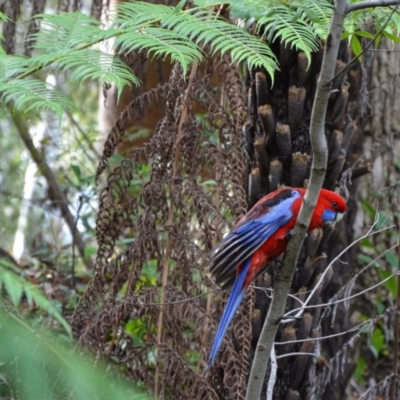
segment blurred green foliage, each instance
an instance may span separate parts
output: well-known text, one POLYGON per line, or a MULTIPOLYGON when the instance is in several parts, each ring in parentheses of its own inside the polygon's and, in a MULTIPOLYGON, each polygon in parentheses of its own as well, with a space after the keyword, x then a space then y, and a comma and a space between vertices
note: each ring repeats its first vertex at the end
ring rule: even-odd
POLYGON ((118 400, 145 400, 150 398, 135 386, 113 376, 103 363, 96 360, 89 354, 61 343, 61 341, 48 333, 35 331, 24 321, 14 314, 13 310, 9 311, 0 305, 0 398, 11 398, 29 400, 44 400, 75 399, 87 400, 91 399, 118 400))

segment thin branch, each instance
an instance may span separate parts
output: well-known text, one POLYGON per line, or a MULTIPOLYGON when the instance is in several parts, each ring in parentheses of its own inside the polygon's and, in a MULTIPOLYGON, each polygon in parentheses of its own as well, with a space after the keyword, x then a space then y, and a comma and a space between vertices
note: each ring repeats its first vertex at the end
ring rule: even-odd
MULTIPOLYGON (((363 326, 369 325, 375 327, 378 321, 382 320, 387 315, 392 312, 393 312, 394 308, 390 307, 382 314, 380 314, 375 317, 362 322, 357 325, 352 327, 345 331, 341 331, 341 332, 329 335, 317 337, 312 338, 313 341, 319 341, 341 336, 346 335, 349 333, 360 330, 363 326)), ((275 346, 276 345, 299 344, 300 343, 306 342, 310 340, 310 337, 305 339, 299 339, 282 342, 275 342, 275 346)))
POLYGON ((270 354, 279 324, 285 310, 286 300, 289 292, 301 247, 325 176, 327 163, 328 152, 324 128, 325 118, 330 92, 330 82, 334 74, 347 5, 347 0, 336 0, 330 31, 325 48, 322 66, 312 110, 310 129, 310 139, 312 146, 312 153, 313 159, 309 185, 304 200, 294 231, 294 236, 290 239, 280 272, 275 282, 273 296, 271 303, 260 337, 256 350, 248 385, 246 400, 260 399, 270 354))
MULTIPOLYGON (((313 337, 312 340, 314 341, 318 341, 330 339, 336 337, 343 336, 349 333, 351 333, 357 331, 361 328, 365 326, 365 325, 372 324, 374 320, 370 319, 359 323, 359 324, 348 329, 348 330, 329 335, 317 337, 313 337)), ((275 345, 297 344, 310 341, 310 337, 305 339, 299 339, 282 342, 276 342, 275 345)), ((378 316, 383 318, 383 314, 378 316)))
POLYGON ((13 121, 21 138, 42 175, 46 180, 49 190, 49 196, 60 210, 62 216, 70 231, 71 236, 74 238, 73 241, 77 247, 83 263, 91 270, 93 269, 93 264, 90 258, 85 258, 85 243, 78 229, 75 233, 75 220, 70 210, 68 201, 58 184, 55 175, 42 154, 35 146, 29 133, 29 129, 25 121, 14 109, 13 104, 9 103, 8 107, 13 121))
POLYGON ((276 359, 281 359, 286 357, 302 355, 307 355, 312 357, 316 357, 316 354, 312 353, 304 352, 294 352, 292 353, 288 353, 277 356, 276 359))
POLYGON ((80 217, 80 213, 83 206, 84 205, 83 196, 79 196, 79 203, 74 224, 73 234, 72 241, 72 263, 71 267, 72 285, 73 288, 76 289, 76 285, 75 266, 75 246, 77 229, 77 225, 80 217))
POLYGON ((267 388, 267 400, 272 400, 273 398, 273 391, 276 380, 278 366, 277 363, 277 358, 275 351, 275 346, 272 346, 271 351, 270 357, 271 359, 271 371, 267 388))
MULTIPOLYGON (((380 281, 375 285, 352 295, 338 300, 334 300, 338 295, 346 289, 347 285, 338 292, 331 300, 326 303, 317 304, 313 305, 304 305, 306 302, 302 303, 305 307, 301 307, 288 311, 284 316, 285 318, 289 316, 290 313, 302 310, 302 311, 311 309, 327 307, 338 304, 342 302, 346 302, 352 299, 368 292, 383 284, 388 280, 400 274, 397 272, 384 279, 383 281, 380 281)), ((378 260, 384 256, 384 255, 398 246, 398 243, 382 253, 361 270, 355 277, 356 278, 370 266, 374 264, 378 260)), ((291 322, 300 317, 302 313, 299 313, 291 318, 287 319, 281 321, 281 323, 287 323, 291 322)), ((354 281, 353 277, 350 282, 354 281)))
MULTIPOLYGON (((306 306, 300 310, 303 311, 306 309, 311 309, 330 306, 338 304, 342 302, 348 301, 354 298, 373 290, 374 289, 380 286, 388 281, 394 277, 399 277, 400 275, 400 271, 396 271, 398 272, 393 273, 383 280, 381 280, 376 284, 370 287, 351 296, 345 297, 347 298, 337 300, 333 302, 329 302, 327 303, 308 306, 304 305, 306 306)), ((298 313, 298 314, 290 319, 288 319, 281 322, 284 323, 292 322, 294 317, 294 319, 298 319, 300 313, 298 313)), ((298 310, 300 309, 295 309, 298 310)))
MULTIPOLYGON (((322 274, 318 282, 313 289, 309 295, 307 299, 300 308, 294 309, 289 311, 285 316, 287 316, 297 311, 298 310, 304 310, 308 303, 311 299, 314 294, 322 283, 326 275, 335 262, 352 247, 357 243, 364 239, 376 234, 380 233, 386 230, 393 228, 395 226, 390 226, 371 233, 372 229, 377 224, 377 218, 374 223, 367 233, 363 236, 354 241, 337 255, 329 264, 322 274)), ((294 317, 300 317, 303 312, 299 311, 294 317)))
POLYGON ((346 14, 367 8, 378 7, 387 7, 389 6, 398 4, 398 1, 394 0, 368 0, 361 2, 348 4, 346 11, 346 14))
POLYGON ((203 297, 209 294, 222 290, 223 289, 214 289, 207 292, 205 292, 199 295, 187 298, 187 299, 175 301, 168 301, 168 299, 164 298, 160 295, 160 297, 166 302, 162 303, 148 303, 140 302, 140 305, 145 306, 157 306, 170 305, 181 304, 191 302, 196 299, 199 298, 203 297))

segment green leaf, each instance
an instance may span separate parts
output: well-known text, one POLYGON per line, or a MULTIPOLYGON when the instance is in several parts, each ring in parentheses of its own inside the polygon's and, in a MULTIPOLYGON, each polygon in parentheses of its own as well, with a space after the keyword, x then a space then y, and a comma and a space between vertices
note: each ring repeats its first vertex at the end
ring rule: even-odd
POLYGON ((273 41, 280 40, 289 47, 293 47, 304 52, 306 55, 309 61, 311 61, 311 53, 318 51, 318 42, 316 36, 305 19, 301 17, 294 20, 292 14, 285 12, 287 7, 283 6, 278 9, 277 7, 272 11, 258 20, 256 26, 256 30, 269 38, 273 41))
POLYGON ((34 44, 33 49, 43 49, 47 54, 54 53, 59 53, 69 49, 76 49, 80 47, 86 47, 91 44, 97 43, 109 37, 116 32, 108 29, 108 31, 101 29, 100 22, 80 12, 66 12, 55 14, 41 14, 36 16, 40 24, 40 29, 38 33, 31 35, 31 39, 34 44))
POLYGON ((64 346, 51 335, 37 332, 30 328, 27 322, 12 314, 6 312, 0 306, 0 335, 3 344, 0 348, 0 355, 2 375, 7 377, 7 385, 2 385, 1 392, 3 397, 8 390, 18 393, 18 397, 25 400, 52 399, 101 400, 105 399, 122 400, 145 400, 150 398, 131 382, 127 384, 125 379, 117 379, 106 367, 101 361, 93 359, 91 354, 82 354, 82 348, 78 351, 64 346))
POLYGON ((365 210, 368 214, 370 216, 373 218, 375 218, 376 212, 375 208, 368 202, 367 201, 362 199, 361 202, 365 210))
POLYGON ((351 47, 354 54, 360 61, 362 61, 362 57, 361 55, 362 51, 362 47, 360 42, 356 35, 353 35, 351 39, 351 47))
POLYGON ((71 99, 56 87, 46 82, 39 80, 25 79, 23 80, 14 80, 7 83, 0 83, 1 100, 5 102, 13 101, 16 108, 21 109, 25 112, 27 112, 33 109, 40 110, 46 109, 55 112, 60 121, 64 110, 72 112, 74 110, 75 106, 71 99))
POLYGON ((96 248, 92 247, 85 247, 84 251, 84 255, 85 259, 87 259, 91 257, 92 255, 96 254, 97 250, 96 248))
POLYGON ((378 358, 380 352, 382 351, 386 344, 385 343, 385 337, 381 329, 377 327, 374 331, 372 335, 371 340, 370 348, 376 358, 378 358))
POLYGON ((82 178, 81 171, 79 166, 74 164, 71 164, 71 167, 73 171, 79 182, 80 182, 82 178))
POLYGON ((353 33, 358 36, 367 38, 372 39, 374 39, 374 37, 370 32, 366 31, 357 31, 353 33))
POLYGON ((361 241, 361 246, 371 249, 373 249, 376 254, 378 254, 380 253, 378 249, 375 245, 371 240, 371 239, 367 237, 368 238, 363 238, 361 241))
POLYGON ((357 360, 357 367, 354 373, 354 377, 359 381, 362 383, 364 383, 365 379, 364 379, 363 375, 366 370, 367 366, 367 364, 364 358, 362 357, 358 357, 357 360))
POLYGON ((0 287, 3 287, 10 297, 14 307, 18 307, 21 301, 22 295, 24 290, 23 285, 16 275, 9 271, 3 270, 0 269, 0 287))
POLYGON ((153 277, 156 277, 157 275, 157 262, 154 260, 149 260, 142 268, 142 274, 145 275, 153 277))
POLYGON ((251 35, 241 28, 223 19, 219 16, 215 14, 211 16, 209 10, 191 10, 185 14, 183 19, 173 15, 163 19, 163 26, 177 33, 187 37, 203 47, 210 46, 212 54, 220 53, 221 55, 230 54, 233 62, 247 62, 250 68, 262 67, 266 69, 269 74, 273 78, 275 70, 278 69, 276 58, 267 44, 262 40, 251 35))
MULTIPOLYGON (((397 278, 398 277, 394 276, 393 277, 387 280, 384 284, 385 288, 390 292, 394 300, 395 297, 396 299, 397 293, 397 278)), ((387 278, 393 274, 389 271, 385 270, 380 270, 379 272, 379 276, 381 280, 387 279, 387 278)))
MULTIPOLYGON (((363 254, 358 254, 357 258, 361 261, 367 265, 371 263, 373 260, 373 258, 367 255, 363 254)), ((374 267, 379 268, 381 268, 380 264, 377 261, 373 263, 374 267)))
POLYGON ((183 8, 187 2, 187 0, 180 0, 176 6, 175 7, 175 11, 174 9, 175 14, 177 14, 183 10, 183 8))
POLYGON ((385 37, 391 40, 396 43, 400 43, 400 37, 388 32, 384 30, 382 33, 385 37))
POLYGON ((4 54, 0 56, 0 82, 5 81, 9 78, 19 75, 25 72, 29 69, 30 65, 30 60, 28 57, 21 55, 10 55, 4 54))
POLYGON ((180 63, 185 73, 189 66, 193 64, 197 61, 203 60, 203 56, 199 48, 193 43, 188 41, 186 37, 178 33, 169 31, 165 29, 154 27, 147 27, 139 30, 131 29, 125 31, 116 37, 116 44, 122 52, 131 52, 135 50, 147 50, 157 58, 161 58, 170 57, 172 61, 180 63))
POLYGON ((387 262, 388 262, 391 267, 398 268, 399 264, 398 256, 396 254, 389 252, 388 251, 385 255, 385 258, 387 262))
POLYGON ((10 297, 15 307, 19 305, 21 301, 22 295, 24 293, 30 306, 34 303, 50 315, 60 322, 60 323, 71 337, 72 335, 71 327, 57 309, 44 295, 38 288, 22 278, 14 272, 15 270, 15 266, 3 259, 0 259, 0 290, 2 286, 10 297))

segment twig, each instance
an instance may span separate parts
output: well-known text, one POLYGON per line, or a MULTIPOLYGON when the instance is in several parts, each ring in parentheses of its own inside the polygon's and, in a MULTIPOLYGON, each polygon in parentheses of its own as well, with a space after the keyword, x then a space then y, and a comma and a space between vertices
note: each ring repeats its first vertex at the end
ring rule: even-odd
POLYGON ((292 353, 288 353, 277 356, 276 359, 281 359, 286 357, 302 355, 307 355, 312 357, 316 357, 316 354, 312 353, 304 352, 294 352, 292 353))
POLYGON ((346 11, 347 14, 351 12, 357 11, 362 9, 376 7, 385 7, 398 4, 398 0, 368 0, 361 2, 348 4, 346 11))
MULTIPOLYGON (((317 304, 313 305, 305 305, 303 310, 327 307, 338 304, 342 302, 346 302, 352 299, 368 292, 378 287, 393 277, 398 275, 398 271, 384 280, 379 282, 375 285, 359 292, 355 293, 355 294, 338 300, 334 300, 341 292, 345 291, 347 285, 338 292, 331 300, 326 303, 317 304)), ((375 262, 381 258, 387 253, 397 247, 398 247, 398 243, 382 253, 373 260, 358 273, 350 282, 359 276, 369 267, 375 263, 375 262)), ((286 319, 281 321, 281 323, 287 323, 291 322, 296 319, 301 317, 297 315, 293 317, 288 319, 286 319)), ((285 313, 284 317, 288 317, 290 313, 303 309, 303 307, 299 307, 299 308, 291 310, 286 314, 285 313)))
POLYGON ((327 106, 330 95, 330 82, 334 74, 343 26, 347 4, 347 0, 336 0, 330 31, 325 48, 322 66, 312 110, 310 129, 310 137, 313 158, 309 186, 294 230, 294 234, 290 240, 283 261, 280 273, 275 281, 273 296, 267 316, 260 337, 256 350, 248 385, 246 400, 260 399, 261 394, 270 354, 278 327, 285 308, 287 296, 289 292, 301 247, 325 176, 328 152, 324 126, 327 106))
POLYGON ((60 208, 61 214, 69 229, 72 237, 76 237, 74 241, 78 248, 81 259, 88 269, 93 270, 93 264, 90 258, 85 258, 85 246, 83 238, 78 230, 75 232, 75 221, 74 217, 69 209, 69 204, 64 194, 58 184, 55 176, 41 152, 36 148, 30 135, 28 127, 25 121, 14 109, 13 105, 9 102, 8 107, 13 121, 21 138, 42 175, 46 180, 49 190, 50 197, 56 206, 60 208))
POLYGON ((163 298, 160 294, 159 298, 160 297, 166 302, 162 303, 148 303, 140 302, 140 305, 145 306, 155 306, 172 305, 186 303, 190 302, 196 299, 221 290, 222 289, 214 289, 207 292, 205 292, 199 295, 187 298, 188 299, 173 301, 169 301, 165 298, 163 298))
POLYGON ((72 282, 72 286, 75 290, 76 288, 75 265, 75 244, 77 228, 77 224, 79 220, 80 214, 80 212, 82 208, 84 203, 83 200, 83 195, 79 196, 79 203, 74 224, 73 234, 72 241, 72 263, 71 268, 72 282))
MULTIPOLYGON (((345 331, 341 331, 341 332, 329 335, 317 337, 312 338, 313 341, 319 341, 341 336, 346 335, 355 331, 359 330, 366 325, 370 325, 370 326, 374 327, 378 321, 382 319, 394 309, 393 307, 386 309, 386 311, 382 314, 377 315, 376 317, 362 322, 357 325, 352 327, 345 331)), ((304 339, 299 339, 282 342, 275 342, 275 345, 297 344, 309 341, 311 339, 308 338, 304 339)))
POLYGON ((272 400, 273 398, 273 391, 276 380, 278 364, 277 366, 277 358, 275 351, 275 346, 273 345, 271 349, 270 360, 271 358, 271 371, 268 383, 267 390, 267 400, 272 400))
MULTIPOLYGON (((307 299, 303 304, 301 308, 291 310, 284 316, 287 316, 296 311, 301 310, 296 314, 296 318, 297 317, 301 316, 302 312, 309 302, 314 294, 318 289, 318 288, 322 283, 326 275, 335 262, 350 248, 365 238, 366 238, 389 229, 394 226, 390 226, 372 233, 371 232, 373 228, 377 222, 377 217, 375 222, 365 235, 361 237, 354 241, 337 255, 329 264, 325 270, 322 274, 318 282, 313 289, 309 295, 307 299)), ((377 216, 378 218, 378 213, 377 216)))
MULTIPOLYGON (((318 341, 330 339, 336 337, 343 336, 358 330, 366 325, 371 324, 373 320, 369 319, 371 320, 364 321, 355 326, 352 327, 345 331, 342 331, 334 334, 312 338, 313 341, 318 341)), ((276 342, 275 345, 300 344, 299 343, 310 341, 310 337, 305 339, 299 339, 282 342, 276 342)))
MULTIPOLYGON (((308 306, 306 305, 299 310, 303 311, 306 309, 311 309, 330 306, 344 302, 356 297, 357 297, 370 291, 380 286, 388 281, 392 278, 400 275, 400 271, 396 271, 398 272, 393 273, 383 280, 381 280, 376 284, 365 289, 351 296, 345 297, 347 298, 337 300, 333 302, 329 302, 327 303, 308 306)), ((298 314, 290 319, 286 319, 281 323, 285 323, 292 322, 294 318, 295 319, 297 319, 301 317, 298 315, 302 313, 298 313, 298 314)), ((298 310, 300 309, 295 309, 298 310)))

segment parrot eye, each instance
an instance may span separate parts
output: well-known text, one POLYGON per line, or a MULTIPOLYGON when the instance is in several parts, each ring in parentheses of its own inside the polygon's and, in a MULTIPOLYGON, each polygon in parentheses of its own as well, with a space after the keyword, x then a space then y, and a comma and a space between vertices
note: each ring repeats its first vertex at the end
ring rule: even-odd
POLYGON ((338 205, 336 204, 338 203, 333 201, 332 204, 333 208, 336 209, 338 205))

